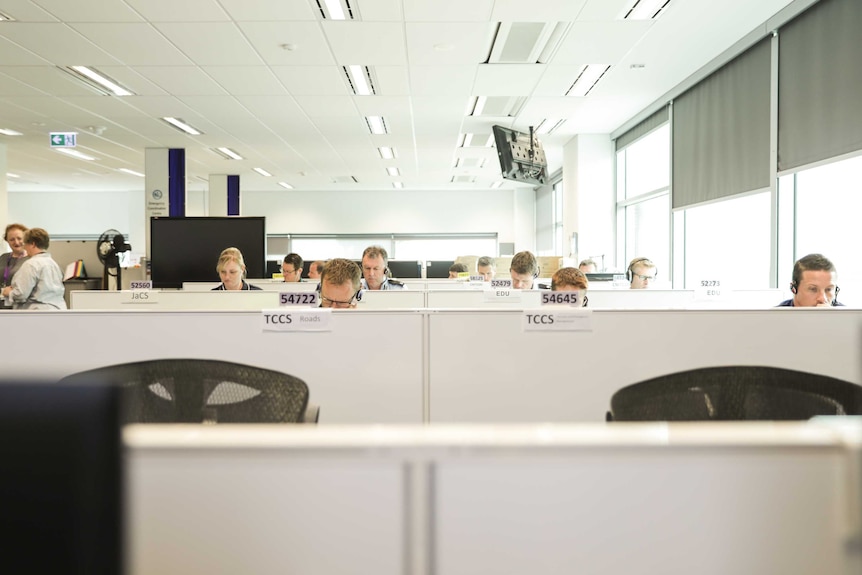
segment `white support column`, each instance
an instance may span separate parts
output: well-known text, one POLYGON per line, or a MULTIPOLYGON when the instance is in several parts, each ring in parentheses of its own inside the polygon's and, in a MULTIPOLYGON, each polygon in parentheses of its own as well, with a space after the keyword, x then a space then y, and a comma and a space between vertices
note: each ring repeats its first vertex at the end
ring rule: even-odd
POLYGON ((169 217, 169 148, 145 148, 145 220, 144 224, 145 236, 145 250, 147 261, 150 261, 150 217, 169 217))
POLYGON ((223 217, 228 215, 227 182, 228 175, 224 174, 210 174, 209 177, 208 202, 207 200, 208 211, 207 215, 213 217, 223 217))
POLYGON ((8 195, 7 178, 6 174, 8 170, 7 165, 7 148, 5 144, 0 143, 0 222, 6 222, 2 225, 4 226, 9 223, 8 204, 8 195))

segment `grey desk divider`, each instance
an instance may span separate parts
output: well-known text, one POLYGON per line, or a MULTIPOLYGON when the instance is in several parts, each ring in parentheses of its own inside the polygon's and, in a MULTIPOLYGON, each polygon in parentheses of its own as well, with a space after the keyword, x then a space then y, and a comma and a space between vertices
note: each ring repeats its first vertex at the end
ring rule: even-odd
POLYGON ((426 304, 426 295, 424 291, 404 290, 379 290, 377 291, 365 290, 360 301, 356 306, 360 309, 394 309, 417 308, 424 308, 426 304))
POLYGON ((209 427, 130 426, 125 431, 129 476, 129 531, 131 572, 137 575, 236 573, 317 573, 346 575, 572 573, 642 573, 724 575, 728 573, 835 574, 859 573, 859 560, 848 543, 860 536, 856 515, 860 486, 851 472, 860 446, 810 422, 769 425, 732 424, 728 426, 651 424, 555 426, 355 426, 318 429, 235 426, 209 427))
MULTIPOLYGON (((289 292, 305 292, 314 291, 318 284, 316 281, 304 282, 286 282, 270 279, 248 279, 247 282, 261 288, 264 291, 289 292)), ((193 291, 198 292, 205 291, 209 291, 218 286, 221 282, 216 281, 212 282, 184 282, 182 286, 182 291, 193 291)))

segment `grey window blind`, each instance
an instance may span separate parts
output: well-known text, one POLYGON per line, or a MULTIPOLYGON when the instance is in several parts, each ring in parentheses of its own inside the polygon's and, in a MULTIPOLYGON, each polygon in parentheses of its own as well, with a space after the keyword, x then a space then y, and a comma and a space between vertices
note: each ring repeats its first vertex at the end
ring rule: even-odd
POLYGON ((822 0, 779 30, 779 82, 778 171, 787 170, 862 149, 862 114, 859 107, 862 95, 862 4, 859 0, 822 0))
POLYGON ((770 68, 770 39, 766 38, 674 100, 672 129, 673 153, 673 208, 678 208, 762 188, 769 187, 770 68))
POLYGON ((664 124, 668 121, 668 106, 665 106, 617 138, 615 144, 617 151, 627 146, 648 133, 664 124))

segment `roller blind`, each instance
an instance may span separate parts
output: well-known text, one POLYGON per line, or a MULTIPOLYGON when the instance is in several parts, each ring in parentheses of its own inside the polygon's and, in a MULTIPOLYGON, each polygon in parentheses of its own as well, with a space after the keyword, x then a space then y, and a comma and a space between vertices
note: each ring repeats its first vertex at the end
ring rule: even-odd
POLYGON ((778 168, 780 172, 862 149, 862 117, 858 105, 862 97, 862 3, 858 0, 823 0, 780 29, 779 34, 779 75, 778 168))
POLYGON ((763 188, 769 187, 770 66, 770 38, 763 40, 674 100, 672 129, 673 147, 673 209, 763 188))
POLYGON ((662 125, 668 121, 668 107, 665 106, 617 138, 615 143, 617 151, 623 148, 662 125))

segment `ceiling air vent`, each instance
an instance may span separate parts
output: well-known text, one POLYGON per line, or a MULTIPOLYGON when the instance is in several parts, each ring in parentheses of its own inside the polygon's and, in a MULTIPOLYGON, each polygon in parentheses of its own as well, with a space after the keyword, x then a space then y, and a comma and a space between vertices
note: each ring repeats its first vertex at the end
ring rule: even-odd
POLYGON ((508 64, 548 62, 556 51, 571 26, 570 22, 501 22, 498 26, 494 36, 486 64, 508 64))

